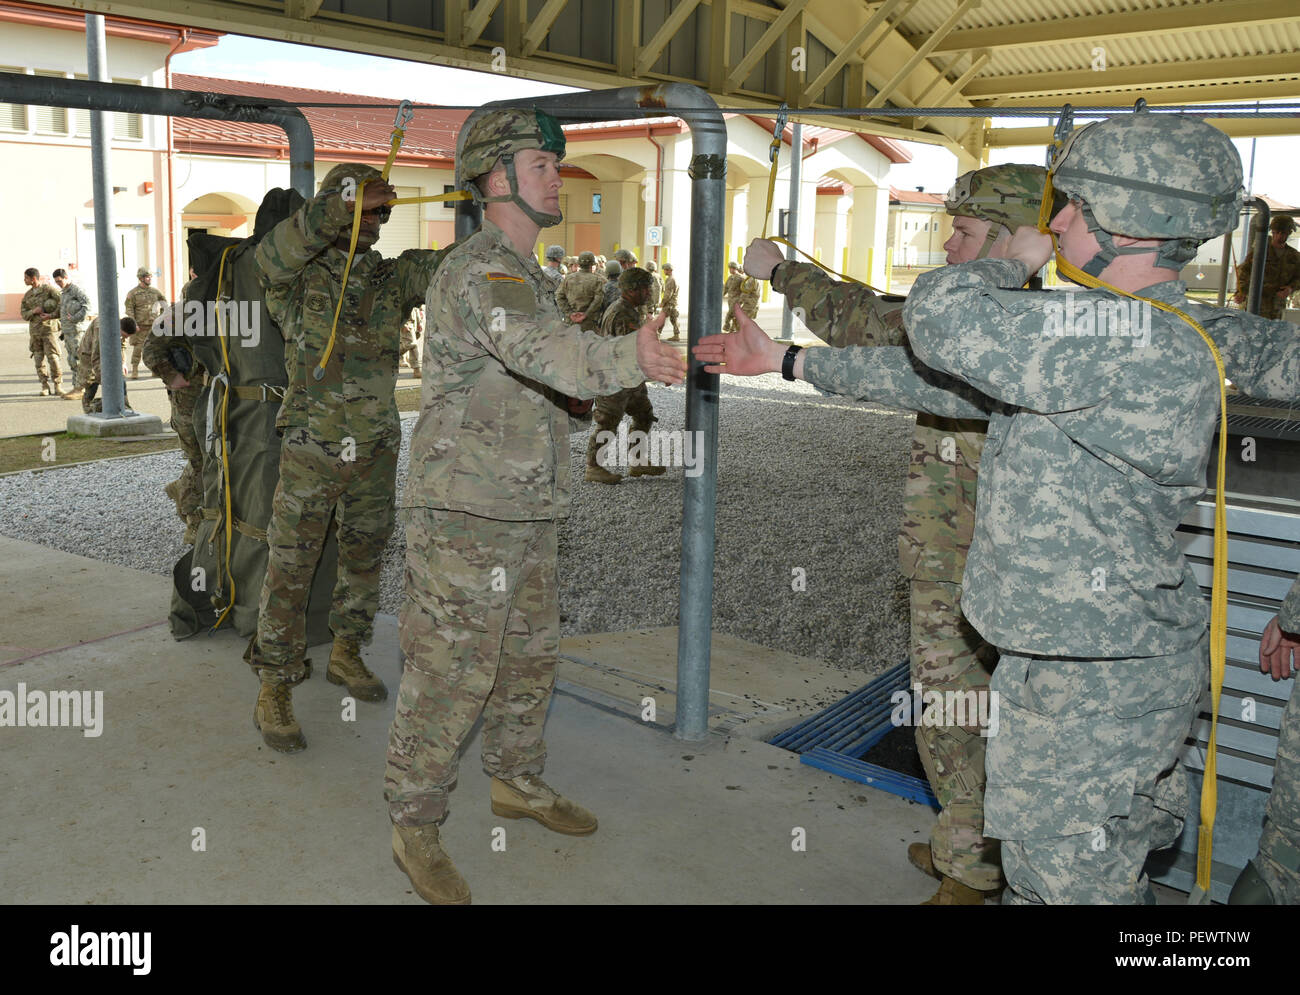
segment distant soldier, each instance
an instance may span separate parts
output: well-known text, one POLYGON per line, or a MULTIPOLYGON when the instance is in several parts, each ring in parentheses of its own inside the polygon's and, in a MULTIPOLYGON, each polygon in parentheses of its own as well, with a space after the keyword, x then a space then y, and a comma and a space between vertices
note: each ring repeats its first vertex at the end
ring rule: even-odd
POLYGON ((611 259, 605 265, 605 273, 606 279, 602 289, 603 297, 603 310, 607 311, 619 298, 621 293, 618 284, 619 277, 623 268, 617 260, 611 259))
POLYGON ((141 361, 144 342, 150 333, 155 319, 158 317, 166 303, 164 295, 151 286, 152 274, 146 267, 140 267, 137 271, 139 285, 128 292, 125 299, 125 313, 133 319, 138 330, 129 342, 133 346, 130 361, 130 379, 136 379, 141 361))
POLYGON ((425 315, 424 304, 411 309, 409 317, 403 324, 399 349, 402 364, 407 366, 409 357, 409 364, 414 378, 422 378, 421 363, 422 342, 425 325, 425 315))
POLYGON ((557 291, 564 274, 562 267, 562 262, 565 254, 562 245, 550 245, 545 254, 546 264, 541 269, 543 275, 547 280, 551 287, 552 292, 557 291))
POLYGON ((61 268, 54 271, 52 278, 61 291, 60 312, 60 338, 64 343, 64 348, 73 377, 74 390, 66 396, 71 400, 82 396, 78 357, 80 335, 88 329, 91 319, 89 298, 81 288, 70 281, 66 270, 61 268))
POLYGON ((724 306, 724 314, 723 331, 735 331, 734 307, 737 302, 738 296, 744 277, 738 265, 731 261, 728 265, 729 275, 723 286, 724 306))
MULTIPOLYGON (((101 381, 100 346, 100 328, 98 318, 93 318, 86 332, 79 340, 79 366, 82 371, 83 394, 81 400, 83 411, 88 414, 102 412, 102 400, 96 398, 101 381)), ((120 332, 123 344, 138 331, 133 319, 127 315, 120 319, 120 332)), ((123 383, 123 410, 129 409, 125 385, 123 383)))
POLYGON ((142 350, 143 364, 167 386, 171 414, 170 425, 176 433, 187 462, 179 478, 165 486, 165 494, 174 501, 178 515, 185 525, 184 544, 192 544, 202 521, 203 489, 203 460, 202 449, 194 424, 194 414, 207 380, 205 367, 195 357, 185 335, 184 304, 187 286, 182 289, 181 300, 170 305, 156 320, 142 350))
POLYGON ((625 249, 617 249, 612 258, 619 263, 621 270, 627 270, 636 266, 638 262, 636 255, 629 250, 625 249))
POLYGON ((61 297, 58 290, 42 281, 37 268, 28 268, 24 273, 24 282, 30 288, 23 296, 20 308, 21 317, 29 322, 29 350, 42 386, 40 396, 54 395, 63 396, 57 342, 61 297), (48 375, 46 371, 47 359, 49 367, 48 375))
POLYGON ((663 286, 662 309, 666 317, 665 324, 672 322, 673 332, 670 341, 678 341, 680 337, 678 325, 679 318, 678 305, 679 286, 673 275, 673 266, 667 263, 663 267, 665 276, 663 286))
MULTIPOLYGON (((1260 305, 1260 316, 1271 319, 1281 319, 1289 298, 1300 282, 1300 252, 1288 245, 1287 240, 1297 227, 1290 216, 1280 215, 1274 217, 1270 223, 1270 236, 1267 250, 1260 305)), ((1234 299, 1238 304, 1244 303, 1249 289, 1254 257, 1253 250, 1237 268, 1237 281, 1234 299)))
MULTIPOLYGON (((635 387, 625 388, 614 394, 597 398, 593 413, 593 424, 588 443, 585 477, 587 481, 616 484, 623 480, 622 475, 608 470, 599 464, 597 457, 602 432, 616 432, 625 413, 631 417, 633 430, 648 433, 656 420, 645 384, 641 383, 635 387)), ((605 312, 599 334, 612 337, 635 334, 643 322, 642 315, 652 286, 649 271, 636 267, 623 270, 618 279, 621 297, 605 312)), ((636 465, 629 468, 629 476, 660 475, 665 472, 665 467, 654 465, 636 465)))
POLYGON ((663 282, 657 272, 657 264, 651 259, 644 267, 650 275, 652 281, 647 308, 652 313, 658 310, 663 294, 663 282))
POLYGON ((361 646, 371 640, 383 551, 394 525, 395 481, 401 434, 395 395, 401 324, 421 299, 446 250, 408 250, 391 260, 372 250, 397 193, 372 166, 343 163, 327 172, 315 197, 270 231, 256 246, 255 257, 268 311, 284 334, 288 385, 276 425, 283 433, 279 479, 267 528, 268 559, 256 634, 244 657, 261 679, 254 720, 267 745, 280 752, 297 752, 307 745, 291 704, 292 687, 306 677, 306 610, 313 576, 332 520, 337 522, 338 570, 329 622, 333 640, 326 677, 331 683, 345 685, 350 696, 370 703, 386 700, 387 688, 362 662, 361 646), (345 286, 341 287, 357 199, 362 206, 359 236, 345 286), (334 325, 335 300, 343 303, 334 325))
POLYGON ((584 251, 577 258, 577 268, 564 278, 556 295, 556 302, 560 312, 570 320, 581 325, 584 330, 597 330, 604 312, 604 281, 593 270, 597 258, 589 251, 584 251))
POLYGON ((758 281, 750 276, 743 276, 736 297, 736 301, 746 315, 752 319, 756 319, 759 305, 760 293, 758 281))

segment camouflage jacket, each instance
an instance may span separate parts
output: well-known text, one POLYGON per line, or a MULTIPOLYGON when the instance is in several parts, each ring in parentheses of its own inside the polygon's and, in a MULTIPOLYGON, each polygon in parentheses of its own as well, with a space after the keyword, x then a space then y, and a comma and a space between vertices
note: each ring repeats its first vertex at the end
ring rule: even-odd
POLYGON ((61 295, 56 288, 47 284, 39 284, 28 289, 21 300, 20 311, 22 318, 29 322, 29 333, 34 334, 55 330, 52 322, 57 321, 60 310, 61 295), (36 313, 42 309, 47 317, 41 317, 36 313))
MULTIPOLYGON (((959 420, 919 411, 912 440, 908 471, 904 487, 904 516, 899 535, 900 571, 910 579, 960 584, 974 531, 978 470, 987 424, 984 420, 959 420)), ((833 346, 907 346, 902 324, 903 298, 884 298, 862 285, 836 281, 814 264, 789 261, 778 266, 772 277, 772 288, 785 296, 790 309, 802 309, 801 319, 811 332, 833 346)))
MULTIPOLYGON (((1029 274, 1019 261, 986 259, 931 271, 918 278, 903 312, 915 359, 902 349, 812 350, 804 366, 810 382, 855 396, 963 418, 989 413, 989 429, 979 480, 978 516, 964 579, 963 612, 984 637, 1004 651, 1036 655, 1102 658, 1167 655, 1191 647, 1203 637, 1208 614, 1196 580, 1183 557, 1173 532, 1203 492, 1208 452, 1217 420, 1218 382, 1211 353, 1194 330, 1175 316, 1150 308, 1147 341, 1131 336, 1059 335, 1062 294, 1018 290, 1029 274)), ((1072 313, 1121 300, 1106 290, 1074 290, 1072 313)), ((1185 307, 1185 285, 1172 282, 1145 287, 1143 295, 1185 307)))
POLYGON ((616 277, 605 281, 602 288, 603 298, 603 310, 607 309, 613 305, 621 296, 621 291, 618 286, 618 278, 616 277))
POLYGON ((582 313, 586 315, 580 326, 587 330, 593 330, 599 327, 600 321, 604 308, 604 281, 595 273, 579 269, 567 275, 562 282, 556 296, 557 307, 562 315, 567 318, 572 313, 582 313))
POLYGON ((1279 615, 1279 627, 1285 631, 1294 634, 1300 633, 1300 575, 1296 579, 1283 602, 1279 615))
POLYGON ((195 358, 189 341, 185 333, 185 292, 189 287, 188 283, 182 291, 182 300, 171 304, 154 322, 142 350, 142 360, 145 366, 171 390, 171 381, 180 373, 175 364, 174 352, 178 350, 188 353, 190 358, 190 367, 185 376, 191 386, 180 390, 192 390, 197 396, 206 380, 206 371, 202 363, 195 358))
POLYGON ((80 337, 78 347, 78 356, 79 372, 85 385, 93 382, 97 383, 101 381, 100 342, 100 325, 99 320, 96 316, 91 322, 85 334, 80 337))
POLYGON ((90 301, 85 292, 75 284, 70 282, 62 289, 60 307, 60 318, 62 322, 74 326, 89 318, 90 301))
POLYGON ((558 267, 553 267, 539 264, 539 268, 544 278, 552 293, 557 292, 561 284, 565 275, 562 269, 558 267))
MULTIPOLYGON (((1294 291, 1300 288, 1300 252, 1285 243, 1279 250, 1270 243, 1267 249, 1261 297, 1264 306, 1268 306, 1282 288, 1289 287, 1294 291)), ((1248 293, 1255 253, 1251 252, 1236 269, 1237 289, 1243 293, 1248 293)), ((1285 301, 1278 301, 1278 306, 1285 307, 1285 301)))
POLYGON ((733 301, 739 293, 741 284, 743 280, 743 276, 734 274, 727 277, 723 286, 723 295, 725 300, 729 302, 733 301))
POLYGON ((674 277, 667 277, 664 282, 663 297, 662 295, 661 306, 666 309, 678 307, 679 284, 674 277))
POLYGON ((633 306, 621 297, 604 313, 599 334, 609 337, 619 337, 635 333, 643 322, 641 316, 641 309, 633 306))
POLYGON ((166 303, 164 295, 154 287, 137 285, 126 294, 124 314, 135 321, 137 328, 137 336, 142 338, 149 333, 155 319, 161 312, 166 303))
POLYGON ((407 250, 395 259, 385 259, 376 249, 357 254, 352 263, 334 345, 320 381, 313 374, 327 347, 347 254, 333 243, 352 224, 352 212, 337 192, 311 199, 259 241, 254 254, 269 313, 284 336, 288 386, 276 427, 282 429, 306 428, 317 440, 339 443, 347 437, 359 442, 397 436, 399 418, 394 396, 402 325, 413 307, 420 303, 438 265, 449 250, 407 250))
POLYGON ((651 273, 651 284, 650 293, 646 308, 651 312, 656 312, 659 308, 660 302, 663 296, 663 282, 658 273, 651 273))
POLYGON ((742 278, 736 293, 736 300, 743 308, 755 306, 759 303, 760 295, 760 290, 758 282, 755 278, 746 276, 742 278))
POLYGON ((577 328, 561 315, 533 256, 518 253, 496 225, 486 218, 479 232, 453 247, 429 288, 422 408, 412 436, 410 467, 401 506, 455 510, 493 519, 521 521, 561 519, 568 514, 570 469, 568 396, 586 398, 606 395, 643 382, 634 338, 609 339, 577 328))

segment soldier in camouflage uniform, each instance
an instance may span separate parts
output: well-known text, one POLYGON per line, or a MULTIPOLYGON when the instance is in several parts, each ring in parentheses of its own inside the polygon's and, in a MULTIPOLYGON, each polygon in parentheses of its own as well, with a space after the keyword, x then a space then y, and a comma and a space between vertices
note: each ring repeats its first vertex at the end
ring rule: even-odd
POLYGON ((557 291, 565 274, 562 269, 562 261, 564 257, 564 248, 559 245, 550 245, 546 251, 545 256, 546 263, 540 270, 550 285, 553 293, 557 291))
POLYGON ((164 295, 151 285, 152 274, 146 267, 140 267, 137 271, 138 285, 127 293, 125 300, 125 313, 135 321, 138 330, 131 340, 132 350, 130 361, 131 370, 129 374, 131 379, 136 379, 142 358, 143 346, 153 326, 154 320, 158 317, 166 303, 164 295))
POLYGON ((42 386, 40 396, 63 395, 57 338, 59 330, 60 294, 58 290, 41 281, 39 270, 29 267, 24 273, 24 282, 29 288, 22 298, 20 312, 23 319, 29 321, 29 350, 42 386), (48 360, 49 374, 45 369, 48 360))
MULTIPOLYGON (((1243 905, 1300 904, 1300 696, 1292 687, 1279 726, 1277 753, 1272 786, 1266 808, 1264 826, 1257 854, 1242 870, 1229 897, 1228 904, 1243 905)), ((1260 669, 1276 681, 1295 677, 1300 661, 1300 577, 1297 578, 1283 603, 1280 613, 1265 627, 1259 652, 1260 669)))
MULTIPOLYGON (((695 350, 711 371, 748 375, 776 370, 834 392, 963 418, 989 417, 974 537, 964 577, 962 611, 1002 655, 991 683, 999 707, 999 731, 988 743, 985 834, 1000 839, 1010 902, 1131 903, 1152 900, 1142 869, 1149 850, 1169 846, 1180 834, 1189 799, 1177 758, 1207 679, 1206 610, 1198 586, 1172 535, 1203 490, 1206 461, 1217 420, 1219 377, 1209 348, 1188 324, 1161 309, 1139 309, 1098 335, 1096 314, 1113 314, 1122 297, 1104 289, 1074 291, 1067 315, 1061 296, 1018 290, 1051 255, 1054 242, 1024 227, 1008 243, 1007 257, 945 267, 919 277, 903 313, 913 356, 901 348, 785 350, 745 320, 738 335, 707 337, 695 350)), ((1063 146, 1051 170, 1056 189, 1072 199, 1052 220, 1059 270, 1086 287, 1101 281, 1186 310, 1185 287, 1175 279, 1200 242, 1233 229, 1241 179, 1240 159, 1228 138, 1201 120, 1137 112, 1083 127, 1063 146)), ((1212 336, 1227 347, 1229 375, 1250 395, 1293 395, 1300 372, 1300 350, 1292 333, 1218 319, 1212 336)))
POLYGON ((285 336, 288 384, 276 427, 283 433, 279 477, 267 530, 268 563, 259 606, 258 629, 245 657, 261 679, 254 721, 269 746, 284 753, 305 749, 306 741, 291 708, 291 688, 307 675, 305 617, 312 578, 332 518, 337 518, 338 573, 329 623, 334 639, 326 678, 362 701, 379 702, 387 698, 387 688, 361 661, 360 646, 370 640, 378 598, 382 552, 394 526, 395 476, 401 429, 394 396, 402 322, 421 298, 446 250, 408 250, 391 260, 372 250, 396 193, 373 167, 341 163, 327 173, 316 196, 269 232, 254 251, 268 311, 285 336), (357 196, 363 208, 357 248, 338 304, 357 196), (331 333, 337 306, 337 332, 331 333))
MULTIPOLYGON (((86 332, 79 340, 79 367, 82 371, 82 393, 81 402, 85 414, 102 413, 103 407, 102 400, 96 397, 101 382, 100 345, 100 328, 98 318, 94 318, 86 332)), ((120 330, 123 346, 137 330, 133 319, 125 315, 120 321, 120 330)), ((129 405, 125 385, 123 383, 123 410, 129 409, 129 405)))
POLYGON ((735 303, 739 305, 742 311, 752 320, 756 319, 760 300, 760 292, 758 281, 750 276, 743 276, 735 296, 735 303))
POLYGON ((173 501, 185 528, 183 543, 192 543, 202 520, 203 490, 203 459, 202 448, 194 426, 194 413, 207 381, 205 368, 194 356, 185 335, 185 317, 184 312, 187 284, 182 290, 181 299, 168 307, 156 320, 142 350, 143 364, 167 386, 171 414, 170 425, 176 433, 187 462, 178 479, 166 485, 165 492, 173 501))
MULTIPOLYGON (((625 413, 631 417, 633 430, 648 433, 656 419, 645 385, 641 383, 596 400, 587 451, 585 481, 618 484, 623 477, 606 469, 597 461, 601 432, 616 432, 625 413)), ((600 333, 605 336, 618 337, 636 333, 642 320, 642 315, 651 286, 651 274, 646 270, 634 267, 622 272, 619 278, 621 297, 604 313, 600 333)), ((662 475, 666 468, 655 465, 634 465, 629 470, 629 476, 662 475)))
MULTIPOLYGON (((900 571, 909 579, 911 623, 910 682, 926 691, 986 694, 997 653, 966 621, 960 610, 961 581, 975 524, 977 475, 987 424, 981 420, 949 419, 918 412, 904 494, 904 517, 899 536, 900 571)), ((941 883, 928 904, 980 904, 1003 885, 997 843, 983 836, 986 738, 980 727, 925 723, 913 716, 919 757, 942 809, 928 842, 909 845, 909 861, 941 883)), ((778 244, 757 238, 745 253, 745 272, 769 279, 812 332, 835 347, 905 345, 901 297, 881 297, 865 286, 835 281, 815 264, 784 260, 778 244)), ((953 236, 945 244, 949 265, 986 257, 1000 258, 1015 228, 1037 223, 1046 171, 1042 166, 999 165, 962 175, 949 193, 945 206, 955 219, 953 236)))
POLYGON ((560 312, 531 250, 541 229, 561 222, 559 161, 564 151, 564 134, 553 117, 533 109, 495 109, 475 119, 461 141, 456 183, 485 205, 481 230, 453 248, 428 291, 429 336, 423 409, 412 436, 410 470, 402 502, 407 540, 406 598, 399 616, 404 669, 389 745, 384 789, 392 821, 394 858, 422 897, 434 904, 468 903, 469 888, 441 847, 439 832, 457 770, 459 749, 481 713, 483 717, 483 763, 491 779, 491 811, 505 818, 531 817, 557 832, 582 836, 598 828, 593 814, 561 797, 540 779, 546 757, 543 726, 555 678, 559 633, 556 569, 556 523, 568 514, 570 416, 591 406, 573 398, 603 395, 653 379, 680 383, 686 370, 675 349, 657 341, 657 322, 649 322, 636 335, 608 338, 582 331, 560 312))
POLYGON ((647 303, 647 310, 652 313, 658 310, 663 294, 663 282, 657 271, 658 267, 654 260, 649 260, 646 265, 645 269, 650 275, 652 282, 647 303))
POLYGON ((402 365, 409 365, 415 378, 422 378, 421 365, 421 354, 425 320, 424 306, 422 304, 411 309, 409 316, 402 326, 399 353, 402 365))
POLYGON ((566 276, 556 294, 556 302, 561 314, 567 316, 569 320, 580 325, 585 330, 598 330, 605 309, 604 300, 604 281, 593 270, 596 258, 590 251, 584 251, 578 256, 577 269, 566 276))
POLYGON ((735 262, 728 262, 729 275, 723 286, 724 311, 723 332, 735 331, 734 310, 744 277, 740 268, 735 262))
POLYGON ((610 307, 622 296, 618 286, 618 280, 623 268, 617 260, 609 260, 605 265, 605 281, 602 288, 603 301, 602 312, 610 307))
POLYGON ((92 318, 89 298, 80 287, 72 283, 64 269, 56 269, 52 276, 60 291, 60 336, 73 377, 74 390, 67 395, 68 399, 75 399, 82 396, 79 368, 79 337, 87 329, 92 318))
POLYGON ((663 268, 665 274, 662 299, 662 310, 665 316, 665 324, 671 322, 673 331, 670 341, 678 341, 680 337, 678 324, 679 320, 678 302, 679 286, 673 275, 673 266, 666 263, 663 268))
MULTIPOLYGON (((1260 316, 1271 319, 1281 319, 1289 298, 1300 284, 1300 252, 1286 243, 1295 228, 1295 222, 1290 216, 1280 215, 1272 218, 1260 302, 1260 316)), ((1244 304, 1249 289, 1254 257, 1253 250, 1236 269, 1236 291, 1233 299, 1239 304, 1244 304)))

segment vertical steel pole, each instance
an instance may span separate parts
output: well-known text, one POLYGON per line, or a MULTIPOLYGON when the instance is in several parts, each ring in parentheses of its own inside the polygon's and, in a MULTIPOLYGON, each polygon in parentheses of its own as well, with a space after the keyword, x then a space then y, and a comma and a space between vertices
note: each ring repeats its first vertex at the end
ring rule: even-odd
MULTIPOLYGON (((102 411, 105 417, 122 416, 124 387, 119 324, 116 237, 112 211, 112 190, 109 162, 109 138, 107 112, 95 110, 90 114, 98 305, 100 342, 102 411)), ((91 80, 108 82, 104 15, 87 14, 86 22, 88 75, 91 80)))
MULTIPOLYGON (((788 222, 786 236, 790 242, 797 243, 802 159, 801 132, 802 124, 796 121, 792 126, 791 159, 789 178, 790 188, 789 195, 788 222)), ((793 332, 793 316, 790 308, 782 306, 782 339, 791 339, 793 332)), ((785 256, 787 260, 794 260, 795 254, 792 246, 787 246, 785 256)))

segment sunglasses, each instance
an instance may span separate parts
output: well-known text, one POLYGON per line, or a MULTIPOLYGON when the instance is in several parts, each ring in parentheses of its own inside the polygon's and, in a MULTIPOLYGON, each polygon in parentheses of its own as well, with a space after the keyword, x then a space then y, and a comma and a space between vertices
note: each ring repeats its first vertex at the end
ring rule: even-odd
POLYGON ((377 216, 381 224, 386 223, 390 218, 392 211, 392 207, 388 205, 382 205, 372 210, 367 210, 362 213, 367 215, 372 214, 377 216))

